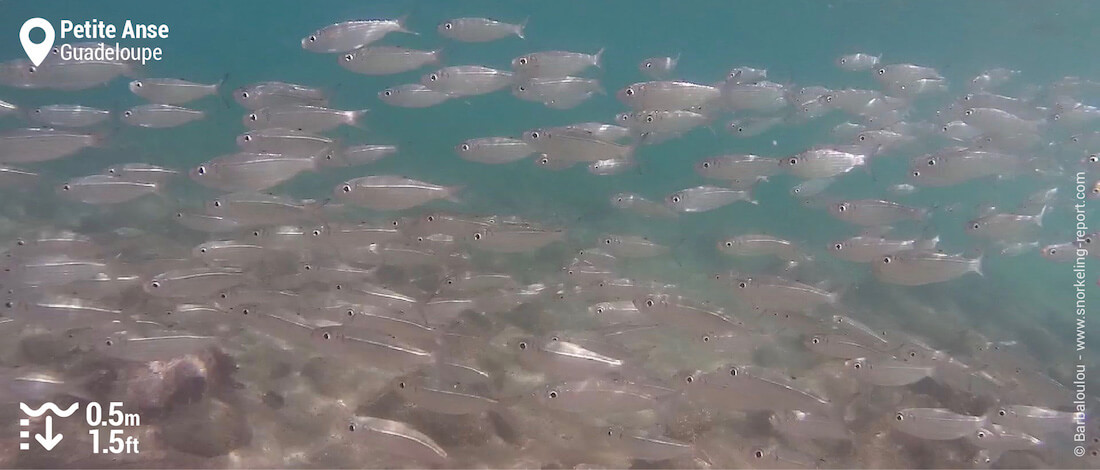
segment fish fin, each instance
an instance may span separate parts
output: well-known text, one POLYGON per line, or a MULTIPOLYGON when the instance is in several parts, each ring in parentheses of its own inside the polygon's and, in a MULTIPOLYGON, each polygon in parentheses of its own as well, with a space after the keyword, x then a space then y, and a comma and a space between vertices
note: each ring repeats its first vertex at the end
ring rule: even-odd
POLYGON ((984 254, 980 254, 971 261, 971 270, 980 276, 985 277, 984 273, 982 269, 982 265, 984 254))
POLYGON ((1043 225, 1043 218, 1050 206, 1045 204, 1040 210, 1038 214, 1035 215, 1034 219, 1037 226, 1042 227, 1043 225))
POLYGON ((518 26, 516 32, 517 37, 521 39, 525 39, 525 29, 528 24, 530 17, 526 17, 518 26))
POLYGON ((457 194, 462 191, 466 187, 463 185, 458 185, 454 186, 446 187, 446 192, 447 196, 444 198, 448 201, 461 204, 463 201, 459 198, 457 194))
POLYGON ((214 86, 215 94, 219 93, 222 89, 223 86, 227 81, 231 73, 226 72, 221 78, 214 86))
POLYGON ((395 21, 399 28, 399 32, 415 35, 420 35, 420 33, 407 29, 407 21, 410 14, 405 14, 398 17, 395 21))
POLYGON ((930 251, 935 250, 938 245, 941 236, 937 235, 933 237, 917 241, 914 245, 914 249, 919 250, 925 250, 930 251))
POLYGON ((670 72, 675 69, 682 55, 682 52, 678 52, 676 56, 672 58, 670 65, 669 72, 670 72))
POLYGON ((363 121, 366 115, 369 113, 370 109, 360 109, 362 110, 348 111, 349 121, 349 125, 359 128, 365 128, 363 121))
POLYGON ((602 58, 606 48, 600 48, 598 52, 594 56, 594 66, 602 69, 602 58))
POLYGON ((433 60, 432 64, 442 64, 446 55, 443 48, 438 48, 440 49, 433 50, 432 53, 433 60))

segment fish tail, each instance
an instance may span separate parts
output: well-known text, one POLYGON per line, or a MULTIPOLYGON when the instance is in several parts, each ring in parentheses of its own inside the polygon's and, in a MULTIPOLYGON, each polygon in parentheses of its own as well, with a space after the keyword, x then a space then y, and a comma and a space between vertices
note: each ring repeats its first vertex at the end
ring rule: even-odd
POLYGON ((213 94, 217 94, 221 89, 224 84, 228 79, 231 73, 226 72, 217 83, 214 84, 213 89, 213 94))
POLYGON ((606 48, 600 48, 598 52, 594 56, 593 65, 598 68, 602 68, 602 58, 606 48))
POLYGON ((410 14, 404 14, 397 18, 395 21, 399 28, 398 31, 401 32, 414 35, 419 35, 419 33, 408 29, 407 26, 407 21, 410 14))
POLYGON ((446 188, 446 195, 445 199, 451 202, 460 204, 463 202, 461 198, 459 198, 458 193, 465 189, 465 185, 457 185, 455 186, 451 186, 446 188))
POLYGON ((530 17, 526 17, 519 25, 518 23, 515 34, 521 39, 526 39, 524 31, 529 21, 530 17))
POLYGON ((985 254, 980 254, 972 260, 970 266, 971 270, 980 276, 985 277, 982 269, 982 262, 985 254))
POLYGON ((360 109, 362 110, 349 111, 347 112, 348 120, 349 120, 348 124, 355 127, 364 128, 365 126, 363 122, 365 116, 369 113, 370 109, 360 109))
POLYGON ((1035 215, 1035 222, 1038 227, 1043 227, 1043 218, 1047 211, 1050 206, 1044 205, 1040 210, 1038 214, 1035 215))

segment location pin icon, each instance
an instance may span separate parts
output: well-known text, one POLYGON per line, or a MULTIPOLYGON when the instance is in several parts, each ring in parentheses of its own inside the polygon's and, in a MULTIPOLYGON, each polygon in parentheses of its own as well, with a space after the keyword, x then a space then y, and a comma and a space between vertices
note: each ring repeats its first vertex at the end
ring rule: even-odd
POLYGON ((31 18, 22 25, 20 32, 20 39, 23 47, 28 57, 36 67, 41 65, 51 50, 55 39, 55 31, 51 24, 46 20, 42 18, 31 18), (36 28, 42 29, 45 34, 45 39, 40 43, 34 43, 30 38, 30 32, 36 28))

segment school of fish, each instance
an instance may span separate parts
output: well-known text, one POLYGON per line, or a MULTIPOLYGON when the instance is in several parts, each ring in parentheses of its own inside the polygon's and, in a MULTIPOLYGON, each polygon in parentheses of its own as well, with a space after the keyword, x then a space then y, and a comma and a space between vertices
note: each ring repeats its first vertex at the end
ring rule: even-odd
MULTIPOLYGON (((922 333, 943 316, 871 311, 858 302, 861 286, 834 266, 870 274, 865 282, 905 292, 940 283, 987 282, 986 260, 1037 253, 1050 263, 1078 264, 1098 233, 1047 238, 1044 217, 1074 212, 1073 174, 1087 175, 1088 199, 1100 198, 1100 109, 1083 101, 1100 83, 1070 76, 1026 92, 1008 92, 1019 71, 993 68, 964 83, 949 83, 933 65, 851 50, 834 60, 840 70, 875 78, 877 89, 835 88, 770 81, 766 69, 732 64, 728 76, 697 80, 678 76, 679 56, 647 58, 636 66, 637 83, 601 83, 604 51, 538 50, 498 61, 506 67, 447 63, 442 49, 458 42, 525 41, 527 22, 468 17, 439 20, 435 31, 409 29, 405 18, 355 20, 320 26, 285 54, 328 54, 343 73, 406 77, 376 92, 380 105, 370 110, 341 108, 324 88, 275 80, 231 86, 146 76, 135 62, 64 61, 56 50, 38 67, 23 58, 0 63, 0 88, 56 91, 59 104, 29 108, 0 100, 0 201, 34 210, 23 212, 1 240, 0 393, 5 409, 21 402, 121 401, 143 414, 141 454, 115 456, 110 466, 436 468, 1077 468, 1100 466, 1100 440, 1085 442, 1086 456, 1072 456, 1078 425, 1100 439, 1095 396, 1076 405, 1066 366, 1042 362, 1016 341, 957 329, 936 338, 922 333), (467 202, 477 188, 371 171, 372 163, 405 155, 397 144, 344 145, 332 130, 365 128, 395 107, 428 108, 457 99, 456 120, 477 109, 479 95, 501 92, 532 103, 531 119, 519 128, 452 143, 453 154, 432 156, 537 173, 585 166, 589 185, 642 169, 660 148, 696 172, 696 180, 671 194, 612 191, 592 205, 658 226, 718 216, 727 205, 768 208, 757 192, 782 174, 799 180, 780 194, 850 226, 850 235, 825 245, 806 241, 805 231, 706 233, 703 249, 728 268, 685 281, 669 269, 631 269, 661 259, 674 265, 679 241, 624 230, 594 235, 563 222, 481 211, 467 202), (135 161, 72 179, 51 178, 51 162, 78 158, 85 149, 115 145, 111 125, 176 129, 214 113, 242 114, 237 151, 174 169, 135 161), (691 155, 674 149, 699 131, 750 137, 800 126, 828 115, 847 119, 817 144, 791 155, 691 155), (905 197, 979 185, 1023 183, 1045 187, 1010 208, 906 204, 905 197), (148 103, 116 111, 78 105, 80 92, 127 79, 130 91, 148 103), (543 126, 538 115, 576 108, 601 97, 620 101, 623 112, 565 126, 543 126), (281 189, 284 183, 314 171, 345 175, 345 181, 303 200, 281 189), (856 173, 874 175, 879 193, 855 199, 830 195, 856 173), (440 49, 419 50, 385 44, 391 37, 438 35, 440 49), (201 205, 174 195, 181 186, 204 196, 201 205), (944 231, 964 234, 966 245, 940 243, 944 231), (171 207, 156 217, 138 216, 149 207, 171 207)), ((3 466, 99 466, 102 456, 22 454, 4 438, 0 453, 3 466)), ((89 440, 81 430, 66 428, 67 440, 89 440)))

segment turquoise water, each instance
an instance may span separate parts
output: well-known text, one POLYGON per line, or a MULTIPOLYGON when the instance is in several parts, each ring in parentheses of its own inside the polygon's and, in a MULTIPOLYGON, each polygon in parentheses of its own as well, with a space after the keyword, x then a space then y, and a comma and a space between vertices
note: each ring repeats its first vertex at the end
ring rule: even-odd
MULTIPOLYGON (((674 140, 638 147, 638 169, 606 178, 589 174, 582 165, 561 172, 538 168, 530 159, 503 165, 484 165, 458 159, 453 146, 470 137, 517 136, 526 129, 592 121, 608 122, 628 108, 614 98, 616 90, 643 79, 636 65, 646 57, 683 54, 673 77, 702 84, 721 81, 732 66, 767 68, 769 80, 794 87, 881 88, 869 72, 846 72, 833 65, 838 56, 856 51, 883 55, 883 63, 913 63, 934 67, 948 80, 949 92, 919 97, 909 121, 930 120, 934 111, 965 93, 970 77, 996 66, 1022 72, 999 92, 1017 97, 1067 76, 1100 78, 1096 44, 1100 44, 1100 4, 1086 2, 820 1, 752 2, 701 1, 513 2, 132 2, 2 2, 0 60, 24 57, 15 36, 25 18, 126 21, 169 24, 169 39, 123 42, 123 46, 157 46, 165 58, 142 69, 142 76, 181 78, 210 84, 226 77, 220 96, 185 105, 208 112, 206 119, 174 129, 144 129, 118 124, 107 130, 107 143, 69 158, 35 165, 49 185, 120 163, 144 162, 182 170, 235 150, 244 110, 228 95, 233 88, 274 79, 328 90, 332 108, 371 110, 363 128, 343 127, 329 134, 345 144, 397 144, 398 154, 369 166, 304 174, 273 190, 301 198, 329 199, 335 186, 351 177, 393 173, 440 184, 464 186, 459 204, 437 203, 399 215, 441 210, 476 215, 513 215, 569 230, 567 240, 535 255, 493 256, 490 261, 535 283, 606 233, 642 235, 672 248, 668 256, 623 262, 622 276, 675 284, 703 298, 728 303, 730 293, 710 280, 716 271, 771 271, 767 263, 724 256, 714 250, 717 240, 744 233, 765 233, 797 241, 816 257, 801 279, 844 292, 843 310, 862 320, 927 338, 933 346, 958 352, 979 335, 994 341, 1019 341, 1054 379, 1070 384, 1074 363, 1095 364, 1094 350, 1075 351, 1072 265, 1049 262, 1035 248, 1011 258, 968 237, 962 226, 986 204, 1010 211, 1036 191, 1058 186, 1061 197, 1044 220, 1040 245, 1071 240, 1073 172, 1084 153, 1061 146, 1070 133, 1098 130, 1097 122, 1072 132, 1055 129, 1042 136, 1054 145, 1027 151, 1064 162, 1064 174, 997 180, 978 180, 947 188, 923 188, 912 196, 890 196, 884 189, 905 179, 908 158, 948 146, 945 139, 924 138, 843 177, 816 201, 838 198, 884 198, 935 210, 928 224, 907 228, 909 234, 940 234, 945 252, 985 252, 983 274, 921 287, 890 286, 876 281, 867 267, 839 260, 825 252, 830 242, 856 234, 856 229, 787 194, 798 179, 783 174, 755 187, 758 205, 736 204, 700 214, 684 214, 673 222, 637 217, 609 206, 610 195, 628 190, 658 201, 678 189, 717 182, 699 177, 693 163, 714 155, 744 153, 783 158, 819 144, 839 143, 829 131, 851 117, 837 112, 806 123, 784 124, 753 138, 737 138, 722 130, 727 117, 674 140), (390 34, 381 43, 428 50, 442 47, 445 65, 475 64, 508 70, 511 58, 538 50, 605 51, 602 68, 585 73, 600 80, 606 92, 571 110, 553 110, 503 92, 452 100, 428 109, 402 109, 381 103, 375 93, 389 86, 416 82, 429 68, 391 76, 367 77, 340 68, 336 55, 304 52, 298 42, 317 28, 347 19, 401 17, 417 35, 390 34), (525 40, 510 38, 483 44, 463 44, 440 37, 434 30, 439 21, 458 16, 486 16, 514 23, 529 18, 525 40)), ((180 234, 170 221, 178 206, 196 207, 217 193, 180 177, 162 198, 145 199, 123 209, 83 206, 25 192, 4 195, 4 243, 34 226, 138 227, 176 240, 180 246, 197 243, 195 234, 180 234)), ((26 108, 67 102, 119 111, 143 103, 120 78, 103 87, 74 92, 0 88, 0 98, 26 108)), ((182 466, 361 466, 374 461, 277 460, 237 461, 221 457, 180 461, 182 466)), ((1087 264, 1089 294, 1097 293, 1094 257, 1087 264)), ((902 459, 885 461, 903 466, 953 464, 902 459)), ((1088 105, 1100 101, 1096 88, 1076 97, 1088 105)), ((1048 465, 1079 466, 1080 460, 1045 460, 1048 465)), ((17 119, 3 118, 0 129, 23 127, 17 119)), ((1090 206, 1085 214, 1100 227, 1100 215, 1090 206)), ((395 214, 362 214, 383 223, 395 214)), ((487 458, 488 465, 508 465, 509 460, 487 458)), ((1087 335, 1100 332, 1085 317, 1087 335)), ((1100 386, 1089 376, 1090 390, 1100 386)), ((255 458, 257 452, 234 451, 255 458)))

